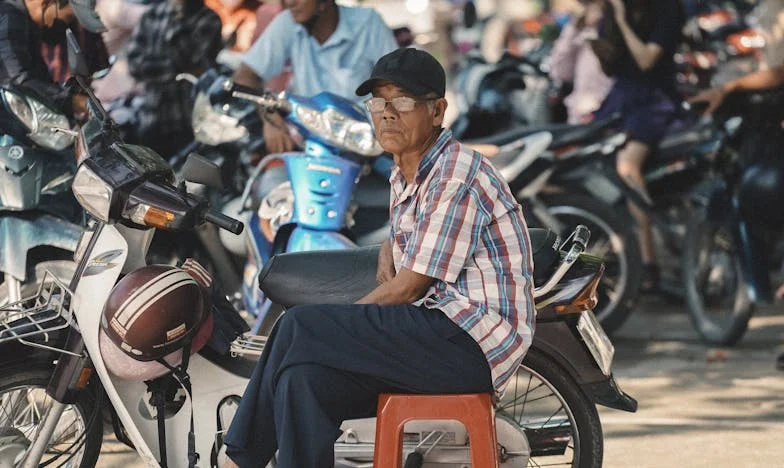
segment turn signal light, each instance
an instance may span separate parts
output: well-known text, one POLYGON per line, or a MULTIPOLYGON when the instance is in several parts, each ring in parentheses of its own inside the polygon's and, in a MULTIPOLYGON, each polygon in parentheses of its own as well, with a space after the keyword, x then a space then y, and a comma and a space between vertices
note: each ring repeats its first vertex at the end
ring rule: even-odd
POLYGON ((602 264, 600 271, 582 291, 578 295, 571 303, 567 304, 556 305, 554 309, 557 314, 572 314, 594 309, 598 303, 598 294, 597 289, 605 266, 602 264))
POLYGON ((176 217, 174 213, 149 205, 139 203, 124 212, 125 217, 138 224, 163 229, 171 228, 172 223, 176 217))

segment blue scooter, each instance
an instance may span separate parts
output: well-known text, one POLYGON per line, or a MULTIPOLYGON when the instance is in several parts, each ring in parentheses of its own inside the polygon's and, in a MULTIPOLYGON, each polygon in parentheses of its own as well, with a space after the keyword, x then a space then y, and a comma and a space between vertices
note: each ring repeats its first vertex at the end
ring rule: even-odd
POLYGON ((253 210, 247 224, 248 259, 245 267, 242 292, 247 311, 255 317, 254 334, 268 332, 279 314, 270 312, 272 304, 255 284, 258 272, 273 255, 283 252, 350 249, 360 245, 378 244, 388 236, 388 185, 383 178, 388 178, 393 162, 383 154, 365 112, 355 103, 330 93, 324 92, 310 98, 293 95, 276 94, 243 87, 225 78, 222 85, 224 91, 235 97, 253 102, 269 112, 277 112, 297 131, 296 140, 303 151, 268 155, 256 167, 247 182, 240 204, 245 210, 253 210), (363 221, 362 234, 358 239, 353 214, 361 208, 363 221), (354 195, 360 178, 367 179, 362 201, 357 203, 354 195), (282 163, 286 171, 264 171, 282 163), (375 226, 368 227, 368 220, 375 219, 375 226))
POLYGON ((70 278, 76 265, 71 260, 82 232, 82 211, 69 191, 75 168, 74 154, 71 148, 74 138, 69 130, 70 122, 65 115, 56 110, 56 106, 30 87, 11 84, 0 85, 0 304, 17 301, 34 293, 47 271, 60 278, 70 278))

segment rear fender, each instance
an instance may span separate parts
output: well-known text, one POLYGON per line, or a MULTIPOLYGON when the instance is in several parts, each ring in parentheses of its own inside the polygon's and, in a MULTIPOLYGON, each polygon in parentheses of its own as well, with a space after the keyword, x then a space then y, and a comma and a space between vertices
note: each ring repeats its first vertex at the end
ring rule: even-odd
POLYGON ((592 402, 612 408, 632 412, 637 410, 637 401, 625 394, 617 385, 612 376, 608 377, 603 374, 587 349, 569 323, 565 321, 556 321, 552 322, 537 322, 532 347, 563 368, 575 381, 592 402))
POLYGON ((20 214, 11 215, 5 214, 0 216, 0 271, 16 278, 21 281, 25 280, 27 276, 26 266, 28 252, 36 247, 45 246, 50 246, 69 251, 74 252, 83 231, 81 227, 63 219, 47 214, 20 214))

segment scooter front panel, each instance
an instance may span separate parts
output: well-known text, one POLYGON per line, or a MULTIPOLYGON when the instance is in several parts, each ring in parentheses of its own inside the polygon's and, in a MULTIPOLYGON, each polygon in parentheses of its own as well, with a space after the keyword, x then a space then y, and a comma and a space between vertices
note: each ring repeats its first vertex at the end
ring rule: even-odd
POLYGON ((287 157, 285 161, 295 200, 294 213, 296 222, 308 228, 329 231, 338 231, 345 225, 346 215, 360 169, 359 165, 345 159, 330 155, 318 157, 307 155, 296 157, 287 157))

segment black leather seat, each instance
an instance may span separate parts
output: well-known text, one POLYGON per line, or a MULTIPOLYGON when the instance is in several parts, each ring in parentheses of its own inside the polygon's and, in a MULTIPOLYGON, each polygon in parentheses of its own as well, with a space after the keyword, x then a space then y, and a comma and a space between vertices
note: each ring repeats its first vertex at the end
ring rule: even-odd
MULTIPOLYGON (((711 140, 715 133, 715 129, 713 125, 709 123, 695 123, 693 124, 685 124, 680 128, 670 130, 658 145, 655 156, 660 160, 665 159, 679 158, 697 146, 711 140)), ((649 160, 655 158, 648 158, 649 160)))
POLYGON ((557 124, 553 124, 535 127, 518 127, 493 135, 486 137, 463 141, 469 144, 485 144, 502 146, 537 132, 546 131, 550 132, 553 136, 553 141, 550 147, 557 147, 570 144, 574 144, 589 140, 606 129, 611 127, 619 121, 619 117, 615 116, 609 119, 581 125, 557 124))
MULTIPOLYGON (((376 277, 377 261, 380 245, 347 250, 295 252, 276 255, 268 261, 259 275, 259 287, 270 300, 285 307, 304 304, 351 304, 377 287, 376 277)), ((535 266, 534 280, 537 285, 545 281, 557 265, 560 257, 556 249, 558 238, 554 232, 544 229, 529 229, 535 266)))

